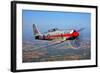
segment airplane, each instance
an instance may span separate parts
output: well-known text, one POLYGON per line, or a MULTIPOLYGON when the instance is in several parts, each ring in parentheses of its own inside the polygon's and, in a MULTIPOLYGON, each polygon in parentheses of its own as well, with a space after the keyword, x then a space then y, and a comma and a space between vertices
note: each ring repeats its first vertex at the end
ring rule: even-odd
MULTIPOLYGON (((56 45, 66 41, 68 41, 70 46, 73 48, 76 48, 74 47, 73 47, 69 41, 72 40, 80 40, 77 38, 81 35, 80 34, 79 32, 83 30, 85 28, 78 29, 80 30, 71 29, 63 30, 56 28, 51 29, 46 32, 45 34, 41 34, 36 25, 34 24, 33 23, 33 28, 34 36, 36 40, 43 40, 50 41, 53 43, 46 46, 42 46, 45 47, 47 47, 56 45)), ((78 42, 75 43, 79 46, 79 44, 77 44, 78 42)), ((38 47, 41 48, 43 47, 38 47)))

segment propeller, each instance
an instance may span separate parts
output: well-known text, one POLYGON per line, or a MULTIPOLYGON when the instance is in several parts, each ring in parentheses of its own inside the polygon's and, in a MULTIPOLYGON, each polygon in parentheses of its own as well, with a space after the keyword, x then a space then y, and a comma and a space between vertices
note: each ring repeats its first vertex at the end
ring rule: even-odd
POLYGON ((73 47, 78 49, 80 47, 81 43, 80 44, 81 41, 79 37, 77 37, 77 38, 71 41, 71 44, 73 47))
POLYGON ((79 32, 84 30, 86 28, 82 28, 76 31, 78 31, 79 32))
POLYGON ((82 28, 76 31, 79 33, 79 37, 78 35, 74 40, 70 40, 70 42, 74 49, 75 47, 77 49, 81 47, 82 35, 80 32, 84 30, 86 28, 82 28))

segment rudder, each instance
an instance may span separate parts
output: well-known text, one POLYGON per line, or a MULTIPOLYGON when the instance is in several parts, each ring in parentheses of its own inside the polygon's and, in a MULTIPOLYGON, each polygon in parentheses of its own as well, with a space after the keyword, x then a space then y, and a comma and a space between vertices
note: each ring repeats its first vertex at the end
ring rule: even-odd
POLYGON ((36 25, 34 23, 33 26, 33 30, 35 37, 40 36, 41 35, 36 25))

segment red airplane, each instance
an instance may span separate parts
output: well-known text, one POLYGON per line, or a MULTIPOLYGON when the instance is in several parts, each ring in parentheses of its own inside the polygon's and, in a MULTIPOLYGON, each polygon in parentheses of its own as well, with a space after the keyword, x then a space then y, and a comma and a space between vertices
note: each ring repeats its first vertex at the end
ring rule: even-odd
POLYGON ((77 39, 80 34, 79 35, 79 31, 83 30, 85 28, 81 28, 81 29, 77 31, 73 29, 63 30, 62 30, 55 28, 48 30, 49 31, 44 34, 41 34, 38 29, 36 25, 34 23, 33 25, 33 29, 34 35, 36 40, 44 40, 51 41, 54 43, 49 45, 50 46, 54 45, 59 44, 67 40, 68 41, 69 40, 73 40, 77 39))

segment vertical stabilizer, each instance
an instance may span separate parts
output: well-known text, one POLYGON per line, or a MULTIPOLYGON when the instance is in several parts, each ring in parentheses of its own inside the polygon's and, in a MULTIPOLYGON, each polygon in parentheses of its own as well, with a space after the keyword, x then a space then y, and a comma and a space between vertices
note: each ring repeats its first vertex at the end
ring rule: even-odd
POLYGON ((33 30, 35 37, 36 38, 40 36, 41 35, 36 25, 34 23, 33 25, 33 30))

